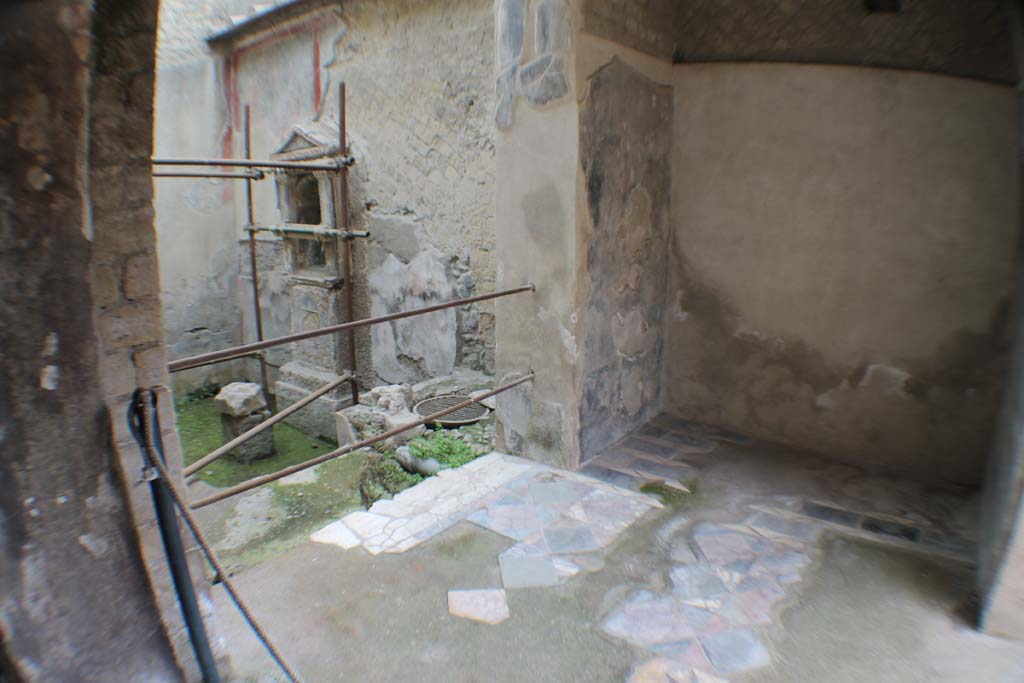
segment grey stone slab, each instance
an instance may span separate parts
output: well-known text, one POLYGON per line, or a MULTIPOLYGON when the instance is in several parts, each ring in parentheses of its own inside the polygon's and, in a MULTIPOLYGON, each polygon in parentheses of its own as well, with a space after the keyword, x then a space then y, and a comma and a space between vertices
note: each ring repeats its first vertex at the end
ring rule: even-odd
POLYGON ((559 480, 555 481, 539 481, 530 485, 529 490, 530 499, 535 503, 540 505, 549 504, 571 504, 582 499, 587 492, 582 490, 572 482, 567 480, 559 480))
POLYGON ((683 539, 679 539, 672 544, 669 555, 672 561, 679 564, 695 564, 698 560, 693 550, 690 546, 688 542, 683 539))
POLYGON ((553 586, 559 584, 559 578, 556 567, 551 557, 543 556, 511 556, 503 555, 498 557, 503 586, 507 589, 532 587, 553 586))
POLYGON ((869 532, 883 536, 887 536, 912 542, 916 542, 920 538, 921 532, 918 528, 892 521, 864 516, 861 523, 861 528, 869 532))
POLYGON ((673 446, 634 436, 626 438, 622 443, 622 445, 638 452, 645 453, 662 457, 670 457, 676 452, 673 446))
POLYGON ((807 542, 815 540, 821 531, 817 524, 797 519, 790 519, 777 515, 762 512, 758 512, 745 522, 748 526, 757 531, 771 535, 781 536, 807 542))
POLYGON ((605 633, 640 647, 648 648, 657 644, 677 642, 693 638, 695 634, 685 617, 683 604, 670 596, 663 596, 647 591, 637 591, 622 605, 611 613, 601 626, 605 633))
POLYGON ((821 520, 830 523, 855 528, 859 525, 860 514, 845 510, 808 501, 802 507, 803 513, 813 518, 821 520))
POLYGON ((543 533, 550 549, 554 553, 572 553, 589 552, 599 549, 600 545, 589 528, 582 526, 569 528, 546 528, 543 533))
POLYGON ((754 631, 750 629, 741 629, 703 636, 699 639, 709 659, 719 673, 728 675, 764 666, 770 663, 770 655, 754 631))
POLYGON ((685 599, 698 598, 711 598, 728 593, 728 589, 711 565, 704 564, 695 564, 675 567, 670 571, 669 575, 673 585, 673 594, 685 599))

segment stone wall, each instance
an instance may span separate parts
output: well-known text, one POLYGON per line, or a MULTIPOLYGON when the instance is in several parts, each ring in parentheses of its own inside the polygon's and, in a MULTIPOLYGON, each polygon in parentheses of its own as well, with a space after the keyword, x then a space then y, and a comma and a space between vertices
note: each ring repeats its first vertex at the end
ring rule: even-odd
POLYGON ((670 225, 670 159, 673 106, 671 88, 656 84, 615 58, 588 79, 587 95, 580 108, 580 158, 586 191, 587 221, 580 217, 580 242, 586 246, 580 314, 582 318, 582 389, 580 427, 580 458, 586 460, 660 412, 663 332, 670 225))
MULTIPOLYGON (((5 293, 0 309, 11 324, 0 326, 0 438, 3 442, 0 543, 0 601, 4 663, 12 679, 59 681, 181 681, 168 635, 180 644, 180 618, 165 567, 138 452, 126 429, 126 400, 136 385, 167 382, 155 264, 149 167, 151 148, 156 3, 106 0, 94 4, 67 0, 21 4, 0 10, 5 39, 0 44, 0 67, 8 76, 0 110, 0 153, 8 163, 0 177, 5 249, 0 250, 5 293)), ((169 459, 181 464, 170 410, 163 415, 169 459)), ((182 662, 194 677, 186 652, 182 662)))
MULTIPOLYGON (((354 226, 371 231, 371 239, 356 253, 366 273, 368 309, 373 315, 493 290, 495 284, 493 70, 494 41, 493 4, 487 0, 446 0, 386 2, 362 0, 342 5, 342 30, 324 52, 329 58, 326 111, 334 111, 334 85, 343 79, 347 86, 349 135, 357 164, 352 177, 351 214, 354 226), (395 279, 406 282, 399 292, 392 289, 395 279)), ((484 304, 373 328, 373 365, 379 378, 389 383, 414 381, 449 373, 454 364, 494 372, 494 305, 484 304)))
POLYGON ((919 70, 1010 83, 1016 81, 1007 13, 1001 0, 976 0, 969 2, 950 2, 946 0, 903 0, 899 13, 867 13, 864 0, 746 0, 742 2, 724 2, 720 0, 691 0, 675 3, 674 34, 675 62, 737 61, 796 62, 859 65, 919 70))
POLYGON ((676 413, 857 462, 877 464, 962 483, 977 483, 984 465, 1007 354, 1004 336, 1017 239, 1019 179, 1015 156, 1016 102, 1011 88, 925 74, 840 67, 785 65, 677 65, 672 200, 674 239, 666 360, 666 407, 676 413))

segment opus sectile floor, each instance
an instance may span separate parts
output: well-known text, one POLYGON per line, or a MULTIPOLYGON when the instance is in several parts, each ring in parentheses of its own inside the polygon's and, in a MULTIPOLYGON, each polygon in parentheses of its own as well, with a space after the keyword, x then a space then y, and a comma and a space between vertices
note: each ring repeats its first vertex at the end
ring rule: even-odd
POLYGON ((695 485, 715 491, 714 500, 666 516, 656 542, 667 581, 631 585, 609 597, 592 625, 608 639, 631 646, 638 654, 627 683, 720 683, 771 664, 768 630, 778 625, 782 606, 791 598, 817 556, 823 530, 858 535, 962 560, 973 544, 962 531, 970 526, 951 512, 964 499, 915 484, 754 441, 742 435, 701 424, 660 416, 590 461, 576 474, 494 452, 455 470, 448 470, 364 511, 355 512, 313 534, 312 541, 380 553, 402 553, 465 520, 516 542, 497 556, 502 586, 471 590, 449 587, 448 613, 484 624, 499 624, 511 618, 506 591, 554 586, 605 567, 606 550, 646 513, 663 505, 639 489, 650 482, 687 492, 695 485))
MULTIPOLYGON (((338 545, 346 549, 362 547, 372 554, 405 552, 464 519, 518 542, 497 557, 504 589, 555 585, 598 563, 583 556, 609 546, 621 532, 651 509, 663 507, 655 498, 579 474, 556 469, 500 453, 491 453, 455 470, 445 470, 389 500, 378 501, 367 511, 356 511, 314 533, 310 540, 338 545)), ((480 596, 482 603, 490 599, 486 594, 480 596)))

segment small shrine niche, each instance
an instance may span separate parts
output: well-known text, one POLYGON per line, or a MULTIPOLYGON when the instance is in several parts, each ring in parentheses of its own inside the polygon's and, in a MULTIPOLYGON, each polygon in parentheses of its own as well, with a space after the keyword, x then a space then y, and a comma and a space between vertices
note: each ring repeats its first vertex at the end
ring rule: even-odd
MULTIPOLYGON (((339 271, 339 236, 328 231, 336 230, 335 191, 339 174, 333 171, 297 168, 282 170, 276 174, 278 205, 283 223, 272 230, 282 238, 289 327, 291 333, 307 332, 345 322, 345 298, 347 283, 343 281, 343 271, 339 271)), ((323 384, 341 377, 350 364, 349 338, 344 335, 324 335, 290 344, 291 360, 279 367, 275 388, 279 409, 292 405, 323 384)), ((339 132, 337 127, 318 122, 294 127, 271 158, 277 161, 296 161, 314 164, 339 160, 339 132)), ((337 411, 351 403, 351 389, 345 385, 320 397, 289 420, 307 433, 334 437, 337 411)))
MULTIPOLYGON (((334 174, 327 171, 312 171, 297 169, 283 171, 277 175, 278 205, 285 223, 282 227, 290 270, 295 276, 336 281, 338 277, 336 238, 314 234, 314 229, 336 229, 333 188, 334 174)), ((337 133, 326 126, 296 126, 272 157, 275 161, 320 161, 335 160, 338 154, 337 133)))

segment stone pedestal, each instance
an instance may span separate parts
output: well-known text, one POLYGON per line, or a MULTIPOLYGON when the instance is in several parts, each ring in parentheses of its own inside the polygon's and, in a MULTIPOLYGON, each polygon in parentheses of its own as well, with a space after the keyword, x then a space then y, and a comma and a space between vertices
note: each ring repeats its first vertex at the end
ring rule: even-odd
MULTIPOLYGON (((275 455, 273 436, 273 428, 265 430, 237 447, 229 451, 228 455, 238 461, 248 463, 275 455)), ((251 414, 239 417, 235 417, 224 414, 221 415, 222 434, 225 443, 250 430, 271 417, 270 410, 262 410, 251 414)))

